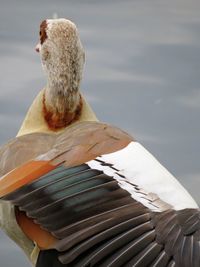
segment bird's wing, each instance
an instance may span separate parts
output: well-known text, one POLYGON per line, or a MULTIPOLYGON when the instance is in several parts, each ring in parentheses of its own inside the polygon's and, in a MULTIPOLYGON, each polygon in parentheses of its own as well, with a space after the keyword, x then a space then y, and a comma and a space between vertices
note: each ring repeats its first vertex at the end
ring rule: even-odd
POLYGON ((126 133, 116 128, 100 123, 88 122, 74 125, 61 134, 57 135, 34 134, 18 138, 11 142, 1 150, 2 179, 0 181, 0 197, 6 201, 11 201, 17 208, 16 214, 19 224, 25 233, 43 249, 57 249, 59 259, 63 264, 71 266, 164 266, 200 266, 200 213, 191 197, 167 171, 137 143, 126 133), (177 205, 177 194, 181 205, 177 205), (163 179, 164 188, 161 187, 163 179))

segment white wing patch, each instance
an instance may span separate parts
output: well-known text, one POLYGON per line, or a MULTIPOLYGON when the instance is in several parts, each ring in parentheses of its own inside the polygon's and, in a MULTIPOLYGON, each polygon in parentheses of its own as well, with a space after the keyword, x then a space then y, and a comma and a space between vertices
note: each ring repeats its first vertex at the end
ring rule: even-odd
POLYGON ((132 197, 154 211, 162 211, 171 207, 177 210, 188 208, 198 208, 198 206, 194 200, 179 182, 141 145, 136 142, 131 142, 128 146, 123 149, 116 152, 100 156, 93 160, 86 163, 92 168, 100 170, 117 180, 120 187, 128 191, 132 197))

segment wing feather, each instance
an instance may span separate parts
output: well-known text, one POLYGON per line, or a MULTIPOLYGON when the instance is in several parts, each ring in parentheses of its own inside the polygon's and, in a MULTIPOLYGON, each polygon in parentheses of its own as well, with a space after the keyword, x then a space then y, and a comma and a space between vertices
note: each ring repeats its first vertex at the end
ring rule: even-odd
MULTIPOLYGON (((137 172, 123 172, 123 168, 134 168, 130 164, 126 165, 128 152, 120 154, 122 158, 117 158, 116 154, 111 157, 113 162, 109 160, 109 153, 123 150, 133 140, 130 136, 118 129, 105 124, 88 122, 78 124, 58 135, 34 134, 17 138, 10 142, 0 150, 1 159, 0 163, 2 179, 0 181, 0 194, 3 200, 9 201, 17 206, 21 227, 29 237, 34 239, 33 233, 29 235, 30 226, 34 225, 35 233, 45 233, 49 239, 46 245, 46 249, 53 248, 52 253, 57 250, 56 254, 64 266, 111 266, 115 267, 124 266, 155 266, 175 266, 200 267, 200 210, 195 208, 175 210, 172 205, 162 200, 159 195, 145 190, 138 185, 139 177, 137 172), (29 227, 23 227, 25 220, 29 227), (136 175, 138 180, 133 180, 136 175)), ((187 196, 184 200, 192 205, 193 201, 187 196)), ((167 176, 165 171, 160 167, 167 176)))

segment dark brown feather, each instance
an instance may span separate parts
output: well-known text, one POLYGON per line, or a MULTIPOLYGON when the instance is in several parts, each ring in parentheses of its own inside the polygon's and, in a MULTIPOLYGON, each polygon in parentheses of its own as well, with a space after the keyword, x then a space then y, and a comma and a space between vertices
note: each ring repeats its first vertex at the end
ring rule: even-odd
MULTIPOLYGON (((23 170, 24 162, 42 155, 33 162, 37 163, 41 161, 50 164, 51 168, 27 183, 19 186, 14 192, 6 191, 8 195, 4 196, 3 200, 9 200, 20 209, 25 211, 28 216, 33 217, 38 227, 45 229, 53 236, 57 237, 53 247, 59 251, 59 257, 63 263, 68 264, 73 267, 83 264, 103 266, 158 266, 162 264, 166 266, 200 267, 200 211, 196 209, 186 209, 178 211, 169 208, 164 212, 154 212, 133 198, 127 190, 121 188, 116 179, 96 170, 92 170, 84 163, 104 154, 114 152, 127 146, 132 140, 131 136, 118 129, 98 122, 83 122, 70 127, 60 135, 38 134, 33 134, 14 139, 1 149, 0 153, 1 159, 0 164, 2 176, 18 166, 23 170)), ((155 194, 143 194, 151 205, 165 205, 155 194)), ((110 169, 115 167, 106 164, 110 169)), ((131 184, 136 191, 137 186, 131 184)))
POLYGON ((151 267, 159 267, 163 266, 161 267, 166 267, 170 259, 169 255, 163 250, 161 252, 152 263, 150 266, 151 267))

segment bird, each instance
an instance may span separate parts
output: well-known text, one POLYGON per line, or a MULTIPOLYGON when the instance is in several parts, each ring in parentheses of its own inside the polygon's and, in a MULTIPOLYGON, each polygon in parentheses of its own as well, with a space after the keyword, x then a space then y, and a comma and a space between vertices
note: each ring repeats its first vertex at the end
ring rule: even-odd
MULTIPOLYGON (((18 137, 32 133, 36 133, 40 132, 57 134, 62 131, 67 127, 75 123, 83 121, 97 121, 97 117, 83 95, 80 91, 80 87, 85 59, 85 52, 81 42, 78 30, 75 24, 71 21, 66 19, 61 18, 59 19, 46 19, 41 22, 39 29, 39 41, 35 49, 39 52, 43 69, 47 78, 47 83, 34 100, 27 113, 17 134, 18 137)), ((17 223, 15 213, 15 207, 8 202, 0 200, 0 227, 5 233, 21 247, 32 263, 35 265, 37 256, 39 252, 37 245, 32 242, 23 232, 17 223)), ((37 151, 36 143, 31 149, 37 151)), ((38 147, 40 142, 38 139, 38 147)))
POLYGON ((36 51, 40 53, 42 66, 47 78, 47 83, 44 89, 37 96, 30 108, 19 131, 17 136, 32 132, 57 132, 62 130, 69 125, 77 121, 93 120, 97 120, 96 116, 80 91, 80 86, 85 58, 85 54, 76 25, 68 19, 49 19, 43 21, 40 25, 39 38, 39 42, 36 46, 36 51))
POLYGON ((4 204, 10 206, 13 212, 11 220, 15 215, 17 229, 12 229, 11 237, 15 234, 16 241, 25 251, 36 267, 85 267, 90 266, 109 267, 132 266, 143 267, 147 266, 162 267, 200 267, 200 211, 198 205, 186 190, 166 168, 132 136, 119 128, 103 122, 99 122, 82 95, 78 90, 81 77, 71 67, 79 68, 78 73, 82 72, 84 57, 83 49, 79 39, 73 23, 65 19, 44 20, 40 26, 40 42, 36 49, 41 55, 42 64, 47 76, 47 87, 38 96, 29 111, 16 137, 0 148, 0 178, 1 218, 6 211, 4 204), (86 108, 87 116, 81 114, 86 108), (63 72, 67 74, 64 79, 63 72))

